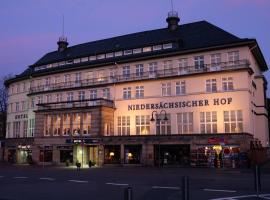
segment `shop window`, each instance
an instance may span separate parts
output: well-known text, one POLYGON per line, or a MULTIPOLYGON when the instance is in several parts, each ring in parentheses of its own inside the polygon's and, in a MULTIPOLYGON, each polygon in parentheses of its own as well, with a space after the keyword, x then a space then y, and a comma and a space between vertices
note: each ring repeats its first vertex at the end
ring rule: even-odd
POLYGON ((130 117, 128 116, 119 116, 117 120, 118 122, 117 121, 118 129, 118 135, 130 135, 130 117))
POLYGON ((52 162, 53 158, 52 160, 53 156, 53 152, 54 151, 50 150, 44 149, 46 150, 40 150, 40 154, 39 159, 40 162, 52 162))
POLYGON ((121 149, 120 145, 105 145, 104 148, 104 163, 107 164, 119 164, 121 163, 120 150, 121 149))
POLYGON ((163 114, 158 114, 160 115, 156 115, 156 134, 159 135, 167 135, 171 134, 171 118, 170 114, 166 114, 167 120, 163 120, 165 119, 165 115, 163 114))
POLYGON ((63 136, 69 136, 71 133, 70 129, 71 121, 71 114, 64 114, 63 117, 63 136))
POLYGON ((136 116, 136 135, 148 135, 150 132, 150 117, 149 115, 143 116, 144 115, 140 116, 136 116))
POLYGON ((243 115, 241 110, 233 110, 231 111, 224 111, 224 119, 225 133, 232 133, 239 132, 243 132, 243 115))
POLYGON ((178 133, 179 134, 185 134, 192 133, 193 131, 193 113, 191 112, 186 112, 182 113, 178 113, 177 116, 178 133))
POLYGON ((200 129, 201 133, 217 133, 217 112, 215 111, 211 112, 200 112, 200 129))
POLYGON ((83 134, 86 135, 90 134, 91 132, 91 114, 89 113, 83 113, 83 134))
POLYGON ((217 83, 216 79, 207 79, 206 82, 206 92, 217 92, 217 83))
POLYGON ((124 149, 125 155, 125 164, 140 164, 141 162, 141 156, 142 146, 140 145, 125 145, 124 149))
POLYGON ((234 90, 233 83, 233 78, 231 77, 225 77, 227 78, 222 78, 222 87, 223 91, 230 91, 234 90))

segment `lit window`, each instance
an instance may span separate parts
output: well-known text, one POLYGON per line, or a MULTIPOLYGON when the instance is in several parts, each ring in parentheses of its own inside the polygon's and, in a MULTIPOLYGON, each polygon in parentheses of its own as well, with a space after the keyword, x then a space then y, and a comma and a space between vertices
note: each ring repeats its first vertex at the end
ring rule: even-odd
POLYGON ((117 51, 119 52, 115 52, 115 57, 122 56, 123 54, 123 52, 121 51, 117 51))
POLYGON ((98 61, 100 59, 104 59, 105 58, 105 54, 101 54, 97 55, 97 57, 98 61))
POLYGON ((225 133, 232 133, 239 132, 243 132, 243 115, 241 110, 233 110, 231 111, 224 111, 224 119, 225 133))
POLYGON ((192 133, 193 131, 193 113, 191 112, 186 112, 182 113, 178 113, 177 116, 178 133, 179 134, 185 134, 192 133))
POLYGON ((76 136, 80 135, 81 131, 81 113, 73 113, 72 116, 73 114, 72 121, 72 126, 73 124, 72 129, 73 127, 72 133, 75 137, 76 136))
POLYGON ((143 52, 148 52, 152 51, 152 47, 144 47, 143 50, 143 52))
POLYGON ((204 56, 195 56, 194 59, 195 70, 199 70, 204 68, 204 56))
POLYGON ((80 63, 80 58, 76 59, 74 59, 74 64, 79 63, 80 63))
POLYGON ((52 119, 51 115, 47 115, 45 116, 44 125, 44 136, 49 136, 51 134, 52 130, 52 126, 51 125, 52 119))
POLYGON ((171 96, 171 83, 162 83, 162 96, 171 96))
POLYGON ((222 78, 222 87, 223 91, 230 91, 234 90, 233 83, 233 78, 232 77, 228 77, 226 78, 222 78))
POLYGON ((125 50, 124 53, 124 55, 131 55, 132 54, 132 50, 125 50))
POLYGON ((136 135, 148 135, 150 132, 150 117, 149 115, 143 116, 144 115, 140 116, 136 116, 136 135))
POLYGON ((161 50, 162 49, 162 45, 157 45, 153 46, 153 51, 161 50))
POLYGON ((142 49, 140 48, 136 48, 138 49, 133 49, 133 54, 137 54, 142 52, 142 49))
POLYGON ((168 44, 163 44, 163 49, 168 49, 172 48, 172 43, 166 43, 168 44))
POLYGON ((106 58, 110 58, 114 57, 114 53, 107 53, 106 56, 106 58))
POLYGON ((217 83, 216 79, 207 79, 206 82, 206 92, 217 92, 217 83))
POLYGON ((59 114, 58 115, 54 115, 52 116, 53 120, 53 125, 52 123, 53 129, 52 127, 53 132, 53 136, 59 136, 60 134, 60 126, 61 118, 59 114))
POLYGON ((185 81, 177 81, 176 84, 176 95, 182 95, 186 93, 186 86, 185 81))
POLYGON ((128 88, 123 88, 123 99, 131 99, 131 87, 126 87, 128 88))
POLYGON ((139 77, 143 76, 144 72, 144 68, 143 64, 140 64, 136 65, 136 76, 139 77))
POLYGON ((96 60, 96 56, 90 56, 89 59, 89 61, 93 61, 96 60))
POLYGON ((87 57, 83 57, 82 59, 81 57, 81 62, 86 62, 90 59, 87 57))
POLYGON ((91 114, 89 113, 83 113, 83 124, 82 122, 83 128, 82 126, 83 134, 85 135, 89 135, 91 132, 91 114))
POLYGON ((136 96, 135 94, 136 98, 143 98, 144 96, 144 86, 136 86, 136 96))
POLYGON ((117 119, 118 135, 130 135, 130 117, 128 116, 119 116, 117 119))
POLYGON ((62 134, 63 136, 67 136, 71 134, 70 128, 71 124, 71 114, 64 114, 63 117, 63 129, 62 127, 63 132, 62 134))
POLYGON ((200 112, 200 129, 201 133, 217 133, 217 112, 215 111, 211 112, 200 112))

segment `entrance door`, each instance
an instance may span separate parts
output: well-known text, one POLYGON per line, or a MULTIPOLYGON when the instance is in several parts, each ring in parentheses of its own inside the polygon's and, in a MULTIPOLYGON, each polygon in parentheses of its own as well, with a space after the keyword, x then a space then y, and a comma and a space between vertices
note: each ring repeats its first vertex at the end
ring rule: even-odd
POLYGON ((89 163, 91 160, 92 165, 94 166, 98 164, 98 147, 96 146, 90 146, 89 149, 89 163))

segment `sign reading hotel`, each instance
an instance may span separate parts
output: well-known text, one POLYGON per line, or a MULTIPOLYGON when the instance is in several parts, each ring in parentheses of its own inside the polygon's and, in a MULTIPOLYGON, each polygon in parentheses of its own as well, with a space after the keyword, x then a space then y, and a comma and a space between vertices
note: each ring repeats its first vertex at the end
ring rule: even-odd
POLYGON ((232 98, 215 98, 211 100, 206 99, 202 100, 196 100, 180 101, 174 102, 176 101, 170 102, 164 102, 154 103, 136 104, 132 104, 128 105, 128 111, 137 110, 147 110, 166 109, 182 108, 189 107, 200 107, 213 105, 214 106, 224 105, 228 105, 232 103, 232 98))

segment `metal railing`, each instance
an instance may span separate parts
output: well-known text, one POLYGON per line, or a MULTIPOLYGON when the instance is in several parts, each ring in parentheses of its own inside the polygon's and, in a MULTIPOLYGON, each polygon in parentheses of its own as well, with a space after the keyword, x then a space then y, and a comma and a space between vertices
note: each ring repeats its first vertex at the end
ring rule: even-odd
POLYGON ((53 84, 31 87, 28 94, 57 90, 62 89, 77 88, 91 86, 96 86, 104 84, 119 83, 129 81, 153 79, 168 77, 179 76, 190 74, 205 73, 207 72, 222 71, 237 69, 248 68, 250 64, 248 60, 244 59, 246 60, 242 60, 231 62, 225 62, 214 64, 209 64, 194 66, 185 66, 187 67, 174 66, 168 67, 169 69, 150 71, 143 72, 137 73, 132 73, 123 75, 119 75, 103 77, 90 79, 85 79, 80 81, 76 81, 64 82, 53 84))
POLYGON ((80 108, 91 107, 100 106, 104 106, 112 108, 114 108, 114 103, 112 100, 102 99, 89 99, 85 100, 81 100, 71 101, 59 102, 47 103, 37 104, 37 111, 50 110, 61 109, 80 108))

